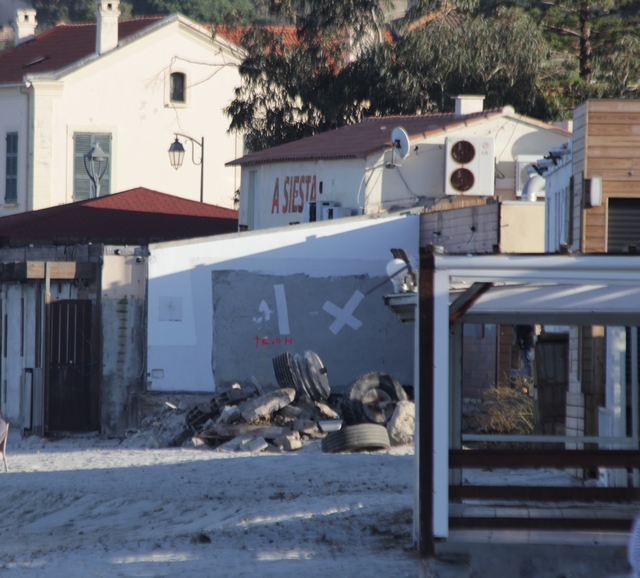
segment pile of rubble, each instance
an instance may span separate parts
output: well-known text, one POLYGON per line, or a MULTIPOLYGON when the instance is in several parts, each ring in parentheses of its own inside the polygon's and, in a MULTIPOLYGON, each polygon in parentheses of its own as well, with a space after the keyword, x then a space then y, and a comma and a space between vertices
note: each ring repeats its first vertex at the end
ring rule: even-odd
POLYGON ((280 388, 267 392, 257 383, 251 386, 234 385, 228 390, 215 394, 208 403, 186 409, 167 402, 161 415, 144 419, 141 432, 134 432, 126 444, 147 447, 178 446, 187 445, 229 452, 293 451, 301 448, 308 442, 332 436, 327 446, 323 440, 323 451, 347 451, 388 447, 392 444, 413 442, 414 404, 403 400, 397 402, 396 412, 382 423, 370 423, 359 430, 345 431, 358 425, 345 425, 340 395, 331 395, 326 369, 317 355, 307 350, 302 357, 285 353, 273 359, 274 372, 280 388), (340 438, 347 435, 347 444, 340 438))

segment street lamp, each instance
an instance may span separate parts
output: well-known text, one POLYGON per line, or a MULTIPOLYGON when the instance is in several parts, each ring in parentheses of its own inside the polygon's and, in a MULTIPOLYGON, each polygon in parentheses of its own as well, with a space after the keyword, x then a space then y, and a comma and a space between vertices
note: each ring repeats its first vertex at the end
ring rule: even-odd
POLYGON ((93 190, 95 194, 91 197, 100 197, 100 180, 104 175, 107 169, 109 161, 109 155, 102 150, 98 143, 95 143, 88 152, 83 155, 85 169, 89 177, 93 184, 93 190))
POLYGON ((204 138, 203 136, 200 142, 184 134, 174 133, 175 137, 175 141, 171 144, 168 152, 169 154, 171 166, 176 170, 178 170, 182 164, 185 153, 185 149, 178 139, 179 136, 190 141, 192 145, 192 161, 195 166, 200 165, 201 169, 200 190, 200 202, 203 202, 203 189, 204 167, 204 138), (201 157, 199 163, 195 157, 195 145, 198 145, 201 149, 201 157))

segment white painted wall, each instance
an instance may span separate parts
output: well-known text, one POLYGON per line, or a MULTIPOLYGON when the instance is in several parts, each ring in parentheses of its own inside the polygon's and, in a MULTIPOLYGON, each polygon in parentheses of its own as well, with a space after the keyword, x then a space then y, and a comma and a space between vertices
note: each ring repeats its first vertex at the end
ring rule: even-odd
MULTIPOLYGON (((212 372, 212 364, 225 362, 216 359, 212 347, 214 317, 212 287, 212 271, 234 270, 288 276, 302 274, 314 278, 331 279, 357 275, 372 277, 386 276, 386 265, 391 259, 390 248, 403 247, 417 261, 419 230, 419 215, 373 219, 364 217, 284 228, 272 231, 227 235, 193 241, 163 243, 150 246, 148 293, 148 368, 150 388, 154 390, 213 391, 216 386, 212 372)), ((258 317, 262 296, 257 294, 245 306, 258 317)), ((373 335, 371 349, 372 355, 376 353, 375 343, 384 343, 386 335, 373 335)), ((253 347, 253 334, 246 343, 239 343, 237 347, 253 347)), ((380 300, 380 315, 389 313, 380 300)), ((367 324, 365 320, 358 336, 367 331, 367 324)), ((410 374, 412 370, 409 362, 406 369, 410 374)), ((328 323, 334 319, 327 316, 328 323)))
MULTIPOLYGON (((301 213, 277 211, 273 202, 278 178, 279 204, 284 205, 284 183, 288 177, 287 188, 296 176, 309 176, 316 179, 316 200, 331 201, 345 207, 355 208, 354 213, 377 214, 404 207, 413 207, 427 200, 431 201, 445 198, 445 138, 494 136, 495 142, 495 160, 496 166, 495 195, 507 199, 516 199, 515 182, 516 158, 520 155, 546 155, 549 150, 566 142, 569 135, 552 128, 522 121, 516 115, 506 114, 500 117, 490 118, 428 137, 411 140, 411 153, 405 160, 395 159, 395 168, 388 167, 392 159, 390 150, 373 154, 365 159, 268 163, 243 167, 240 206, 240 223, 252 229, 281 226, 303 219, 301 213), (255 172, 255 198, 250 199, 250 172, 255 172), (324 184, 322 196, 317 191, 320 181, 324 184)), ((296 203, 302 208, 302 202, 298 194, 294 193, 296 203)), ((386 129, 392 131, 391 121, 386 129)))
MULTIPOLYGON (((192 163, 191 145, 182 140, 186 150, 183 166, 176 172, 170 165, 167 151, 177 131, 199 140, 205 137, 204 202, 230 207, 233 205, 233 194, 239 185, 239 171, 223 164, 241 155, 241 139, 227 133, 229 120, 221 111, 232 99, 232 91, 239 83, 235 56, 183 23, 176 21, 110 52, 56 81, 34 80, 31 89, 0 88, 0 132, 19 129, 20 156, 19 207, 0 206, 0 215, 68 203, 73 200, 73 132, 112 132, 111 191, 116 192, 140 186, 194 200, 200 199, 200 168, 192 163), (179 107, 168 103, 169 72, 184 72, 187 76, 187 104, 179 107), (32 116, 35 129, 33 141, 33 203, 27 207, 26 128, 28 115, 32 116)), ((4 156, 0 156, 0 179, 4 176, 4 156)), ((196 146, 195 159, 200 160, 200 149, 196 146)), ((6 146, 2 137, 0 147, 6 146)))
POLYGON ((572 171, 572 164, 568 163, 552 173, 545 176, 545 220, 546 224, 545 241, 545 252, 553 253, 558 251, 561 244, 568 244, 569 236, 569 222, 570 182, 572 171))
POLYGON ((28 179, 27 154, 28 99, 19 87, 13 87, 0 89, 0 215, 26 210, 26 192, 28 179), (7 205, 5 201, 6 163, 6 135, 10 132, 18 132, 18 205, 13 204, 7 205))

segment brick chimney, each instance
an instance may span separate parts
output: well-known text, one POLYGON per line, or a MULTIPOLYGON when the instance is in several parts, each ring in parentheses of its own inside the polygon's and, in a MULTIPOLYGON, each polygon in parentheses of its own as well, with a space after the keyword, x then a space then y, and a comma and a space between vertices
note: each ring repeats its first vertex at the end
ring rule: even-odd
POLYGON ((37 26, 35 9, 17 9, 15 21, 13 22, 14 34, 14 45, 17 46, 31 39, 35 38, 35 30, 37 26))
POLYGON ((119 0, 98 0, 96 4, 97 8, 96 13, 97 22, 96 35, 96 54, 103 54, 117 47, 118 43, 118 18, 120 14, 118 9, 119 5, 119 0))
POLYGON ((458 117, 469 114, 478 113, 483 111, 483 102, 485 97, 482 95, 460 95, 453 97, 455 102, 455 116, 458 117))

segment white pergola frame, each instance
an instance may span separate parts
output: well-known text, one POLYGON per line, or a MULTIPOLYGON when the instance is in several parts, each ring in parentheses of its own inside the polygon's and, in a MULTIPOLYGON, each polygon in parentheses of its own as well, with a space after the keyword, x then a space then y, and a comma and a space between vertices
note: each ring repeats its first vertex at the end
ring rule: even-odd
MULTIPOLYGON (((640 256, 582 255, 481 255, 465 256, 439 255, 425 250, 421 252, 417 318, 416 393, 417 420, 416 443, 416 512, 419 554, 421 561, 433 555, 433 537, 444 538, 448 536, 449 480, 449 453, 452 430, 449 421, 454 385, 455 365, 452 361, 449 336, 464 323, 484 322, 474 320, 473 296, 456 323, 450 323, 450 286, 456 283, 508 283, 611 287, 640 287, 640 256), (432 427, 424 427, 424 423, 432 423, 432 427)), ((583 443, 616 443, 638 448, 637 435, 630 438, 617 438, 545 436, 543 441, 583 443)), ((580 325, 602 325, 607 316, 606 302, 591 305, 588 311, 579 312, 580 325)), ((576 312, 552 308, 545 313, 545 322, 560 325, 576 325, 576 312)), ((640 327, 640 298, 637 303, 630 304, 624 314, 625 326, 640 327)), ((505 310, 501 314, 512 323, 515 316, 526 323, 527 311, 505 310)), ((638 386, 635 379, 632 399, 634 432, 637 428, 638 386)), ((616 315, 615 322, 608 325, 620 325, 621 316, 616 315)), ((536 436, 523 436, 528 441, 539 441, 536 436)), ((499 314, 491 323, 501 323, 499 314)))

